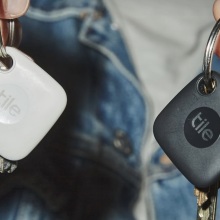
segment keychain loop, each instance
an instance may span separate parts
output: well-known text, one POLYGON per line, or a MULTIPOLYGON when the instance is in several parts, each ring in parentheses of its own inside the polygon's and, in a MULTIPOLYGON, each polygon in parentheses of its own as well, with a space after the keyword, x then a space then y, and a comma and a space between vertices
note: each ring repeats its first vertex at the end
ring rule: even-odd
MULTIPOLYGON (((2 29, 2 25, 1 27, 0 34, 0 57, 3 58, 7 58, 8 56, 7 52, 6 51, 5 47, 3 43, 2 29)), ((2 22, 1 20, 0 22, 2 22)))
POLYGON ((6 51, 6 49, 3 43, 2 30, 0 30, 0 71, 7 71, 9 69, 7 64, 5 62, 9 56, 8 55, 6 51))
POLYGON ((0 19, 0 69, 1 71, 5 71, 9 70, 12 66, 13 64, 13 60, 7 52, 6 50, 6 46, 18 47, 20 43, 22 34, 21 31, 21 26, 18 20, 19 19, 7 19, 9 20, 0 19), (7 39, 4 39, 5 34, 7 37, 7 39))
POLYGON ((211 67, 212 63, 213 53, 215 45, 220 29, 220 18, 216 23, 211 32, 208 40, 205 52, 203 61, 204 83, 205 83, 204 88, 207 94, 211 92, 215 89, 216 85, 216 83, 214 79, 213 81, 212 74, 212 69, 211 67))

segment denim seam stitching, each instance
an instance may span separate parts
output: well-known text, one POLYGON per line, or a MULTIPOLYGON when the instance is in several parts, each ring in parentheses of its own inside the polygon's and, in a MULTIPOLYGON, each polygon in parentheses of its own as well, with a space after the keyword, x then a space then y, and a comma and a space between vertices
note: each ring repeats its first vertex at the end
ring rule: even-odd
POLYGON ((178 170, 176 169, 172 171, 171 171, 168 173, 160 172, 156 174, 154 174, 150 176, 148 176, 150 184, 151 183, 153 183, 159 180, 166 180, 171 178, 180 176, 180 174, 178 170))
MULTIPOLYGON (((86 32, 88 25, 88 24, 81 29, 79 36, 80 41, 86 45, 100 52, 110 59, 120 71, 119 72, 123 74, 134 86, 141 95, 143 98, 143 94, 142 87, 140 86, 140 82, 133 77, 129 70, 127 70, 125 66, 124 66, 113 52, 105 47, 95 43, 86 38, 86 32)), ((86 22, 89 23, 90 19, 86 22)))
POLYGON ((83 11, 89 13, 92 11, 91 8, 80 8, 82 9, 72 7, 63 9, 56 10, 50 11, 50 12, 39 9, 34 8, 30 6, 29 10, 27 11, 26 16, 32 19, 35 19, 40 21, 49 22, 57 21, 63 19, 65 19, 71 17, 79 17, 83 11))

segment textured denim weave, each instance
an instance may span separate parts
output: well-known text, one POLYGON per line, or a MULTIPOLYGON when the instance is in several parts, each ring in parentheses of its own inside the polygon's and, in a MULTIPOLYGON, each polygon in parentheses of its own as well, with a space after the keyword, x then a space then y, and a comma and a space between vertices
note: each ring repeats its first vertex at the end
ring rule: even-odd
POLYGON ((120 34, 115 28, 107 11, 100 1, 78 0, 32 0, 27 16, 21 19, 24 34, 20 49, 33 58, 35 62, 43 68, 63 86, 67 93, 68 101, 67 107, 63 115, 46 137, 32 153, 25 159, 20 161, 18 170, 11 175, 5 175, 0 177, 1 196, 0 219, 8 220, 77 219, 102 219, 111 220, 134 219, 132 210, 138 195, 141 183, 140 166, 140 152, 146 129, 146 105, 140 85, 120 34))

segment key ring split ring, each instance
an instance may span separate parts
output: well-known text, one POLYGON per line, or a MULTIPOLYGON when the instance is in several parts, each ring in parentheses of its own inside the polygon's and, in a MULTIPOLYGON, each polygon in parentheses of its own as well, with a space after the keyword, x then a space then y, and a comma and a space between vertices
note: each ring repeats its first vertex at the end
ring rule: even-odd
POLYGON ((2 31, 3 27, 3 22, 5 22, 1 20, 0 22, 1 22, 0 37, 0 57, 3 58, 7 58, 8 56, 8 55, 5 48, 3 41, 3 29, 2 31))
POLYGON ((215 80, 213 80, 212 75, 212 69, 211 67, 212 63, 213 53, 215 45, 220 29, 220 18, 216 23, 211 32, 208 40, 204 56, 203 63, 204 80, 205 86, 205 90, 207 94, 211 92, 215 89, 216 85, 215 80))

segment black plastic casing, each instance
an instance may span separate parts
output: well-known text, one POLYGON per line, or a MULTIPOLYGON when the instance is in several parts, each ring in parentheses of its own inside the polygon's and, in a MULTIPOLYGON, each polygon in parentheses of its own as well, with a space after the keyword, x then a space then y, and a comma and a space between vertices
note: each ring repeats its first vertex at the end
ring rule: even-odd
POLYGON ((198 83, 204 75, 203 73, 199 75, 195 78, 181 91, 174 98, 163 110, 158 116, 155 121, 153 129, 154 135, 159 144, 174 164, 180 171, 191 183, 197 187, 205 188, 217 182, 220 178, 220 117, 219 119, 220 111, 220 74, 213 72, 213 78, 216 82, 216 88, 212 93, 205 95, 199 92, 198 87, 198 83), (210 113, 207 117, 203 118, 203 109, 210 111, 216 112, 217 114, 210 113), (200 114, 195 113, 198 115, 193 117, 189 116, 198 109, 200 114), (207 143, 206 139, 210 139, 212 143, 207 143), (192 128, 196 131, 191 132, 192 128), (200 143, 204 142, 204 146, 200 143), (190 138, 194 141, 192 143, 190 138))

